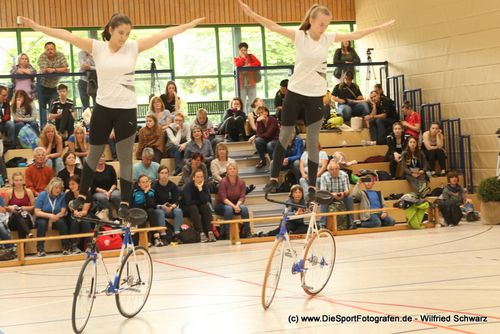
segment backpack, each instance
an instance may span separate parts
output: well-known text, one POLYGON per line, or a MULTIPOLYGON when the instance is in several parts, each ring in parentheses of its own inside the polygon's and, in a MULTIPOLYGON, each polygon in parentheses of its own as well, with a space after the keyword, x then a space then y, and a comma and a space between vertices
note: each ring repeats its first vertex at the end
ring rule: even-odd
POLYGON ((298 183, 292 171, 288 171, 284 178, 284 182, 278 187, 277 192, 280 193, 285 193, 289 192, 292 186, 298 183))
POLYGON ((38 136, 35 130, 28 124, 27 124, 23 126, 19 132, 18 136, 19 142, 22 148, 28 149, 33 149, 37 147, 38 145, 38 136))
MULTIPOLYGON (((120 249, 122 245, 122 236, 119 234, 112 234, 108 235, 104 235, 98 236, 96 243, 99 250, 107 250, 120 249)), ((100 231, 109 231, 113 229, 107 226, 103 226, 100 231)))
POLYGON ((382 170, 377 170, 376 169, 375 174, 377 177, 378 181, 391 180, 392 180, 392 176, 387 172, 382 170))
POLYGON ((182 242, 183 243, 187 244, 188 243, 197 243, 201 241, 200 236, 200 234, 193 228, 188 226, 182 227, 181 225, 181 230, 179 234, 179 238, 182 242))
MULTIPOLYGON (((346 207, 343 201, 333 201, 328 207, 328 212, 336 212, 347 211, 346 207)), ((349 229, 349 223, 348 219, 346 215, 338 215, 336 216, 337 222, 337 230, 345 230, 349 229)))
POLYGON ((5 164, 7 168, 19 167, 23 167, 26 166, 27 160, 26 158, 20 157, 14 157, 7 161, 5 164))
POLYGON ((13 249, 0 249, 0 261, 5 261, 14 260, 16 257, 16 255, 13 249))

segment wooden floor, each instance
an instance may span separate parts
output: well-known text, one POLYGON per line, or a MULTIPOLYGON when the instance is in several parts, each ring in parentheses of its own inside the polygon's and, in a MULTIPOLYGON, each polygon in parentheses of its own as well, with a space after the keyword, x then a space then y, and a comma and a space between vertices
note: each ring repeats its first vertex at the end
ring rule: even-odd
MULTIPOLYGON (((500 333, 500 227, 492 227, 474 223, 462 223, 457 227, 446 227, 337 237, 337 260, 331 281, 322 293, 313 299, 309 297, 300 289, 299 276, 291 276, 289 259, 285 258, 286 269, 282 273, 281 283, 274 302, 266 312, 260 306, 260 294, 265 264, 272 244, 264 243, 230 246, 226 240, 212 244, 198 244, 152 249, 154 260, 154 280, 151 295, 143 311, 133 319, 126 319, 120 316, 115 305, 114 297, 98 297, 85 333, 385 333, 500 333), (342 323, 330 321, 305 321, 302 316, 316 316, 320 318, 351 317, 350 322, 342 323), (412 322, 396 322, 380 318, 389 315, 408 317, 412 322), (443 319, 423 319, 425 315, 443 316, 443 319)), ((71 309, 72 295, 81 262, 0 269, 0 333, 71 333, 71 309)), ((301 241, 295 241, 296 251, 301 245, 301 241)))

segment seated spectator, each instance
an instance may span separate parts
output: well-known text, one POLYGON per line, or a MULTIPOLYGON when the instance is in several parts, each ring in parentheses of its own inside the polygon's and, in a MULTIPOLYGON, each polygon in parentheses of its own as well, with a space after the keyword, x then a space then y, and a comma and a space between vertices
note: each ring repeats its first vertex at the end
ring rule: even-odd
POLYGON ((91 189, 92 197, 93 201, 96 201, 98 205, 98 209, 113 209, 118 210, 121 199, 121 192, 117 188, 117 175, 113 166, 107 164, 103 153, 100 158, 96 167, 95 173, 91 189))
POLYGON ((63 138, 63 140, 67 140, 68 137, 73 134, 74 128, 74 123, 76 115, 76 111, 74 109, 74 105, 72 100, 67 98, 68 94, 68 87, 63 84, 59 84, 57 88, 58 98, 52 101, 49 111, 48 118, 51 123, 55 124, 56 128, 59 133, 63 138))
MULTIPOLYGON (((11 240, 11 236, 7 221, 8 221, 8 212, 7 212, 3 198, 0 195, 0 241, 11 240)), ((11 249, 13 252, 15 245, 13 244, 7 244, 5 245, 0 245, 0 249, 11 249)))
MULTIPOLYGON (((89 213, 90 208, 91 210, 91 204, 88 197, 80 210, 73 210, 72 214, 68 215, 67 218, 69 224, 70 230, 70 234, 88 233, 92 231, 90 224, 87 222, 76 220, 79 218, 86 217, 89 213)), ((65 193, 65 202, 67 207, 70 202, 75 199, 80 195, 80 176, 75 174, 69 178, 69 191, 65 193)), ((76 254, 82 253, 80 247, 83 249, 85 245, 91 241, 91 237, 88 237, 80 239, 75 239, 71 240, 71 253, 76 254)))
MULTIPOLYGON (((299 170, 300 176, 299 183, 304 191, 306 198, 307 196, 307 190, 305 190, 309 188, 308 179, 309 181, 308 170, 309 168, 308 163, 309 159, 308 158, 308 153, 306 150, 301 156, 299 163, 299 170)), ((317 174, 316 183, 316 188, 319 188, 320 184, 320 177, 327 171, 328 161, 329 161, 328 154, 322 149, 320 144, 318 144, 319 156, 318 170, 317 174)))
POLYGON ((440 175, 442 176, 446 175, 446 154, 444 148, 444 137, 438 123, 431 123, 430 129, 423 134, 423 146, 422 148, 427 159, 431 173, 432 175, 436 175, 435 168, 436 170, 436 161, 438 161, 441 169, 440 175))
POLYGON ((459 178, 458 173, 452 171, 447 174, 447 179, 448 183, 444 186, 443 191, 438 200, 438 206, 444 220, 444 225, 454 226, 458 225, 463 216, 462 209, 466 203, 472 204, 472 200, 467 198, 467 192, 459 183, 459 178))
POLYGON ((228 149, 227 145, 223 143, 219 143, 216 147, 215 159, 211 161, 210 165, 211 175, 215 182, 219 183, 224 176, 226 175, 227 167, 231 162, 235 162, 233 158, 229 158, 228 153, 228 149))
POLYGON ((405 119, 401 123, 405 129, 405 133, 415 138, 419 138, 421 127, 421 117, 419 113, 415 111, 409 101, 404 101, 402 108, 403 114, 405 119))
MULTIPOLYGON (((36 70, 30 63, 29 56, 25 53, 21 53, 17 59, 17 64, 13 65, 10 71, 10 75, 32 75, 36 74, 36 70)), ((35 95, 36 91, 35 86, 35 80, 34 76, 30 78, 19 78, 13 79, 13 90, 16 91, 22 90, 25 91, 31 100, 35 99, 35 95)))
POLYGON ((47 123, 43 129, 40 135, 39 146, 44 148, 46 151, 46 163, 48 167, 54 168, 55 172, 57 173, 63 169, 64 169, 64 166, 62 158, 63 144, 63 140, 61 136, 57 134, 55 126, 53 124, 47 123))
POLYGON ((276 114, 275 116, 279 123, 281 120, 281 114, 283 107, 283 103, 286 95, 288 91, 288 85, 289 79, 285 79, 280 82, 280 88, 277 92, 275 96, 274 103, 276 110, 276 114))
POLYGON ((193 153, 197 152, 203 155, 204 161, 208 166, 214 157, 212 146, 209 140, 203 138, 203 133, 201 127, 197 125, 193 125, 191 128, 191 140, 187 144, 185 150, 184 156, 186 165, 188 163, 193 153))
POLYGON ((177 113, 174 118, 174 122, 165 130, 167 139, 166 146, 166 151, 169 157, 175 158, 176 169, 174 175, 180 174, 183 164, 182 158, 186 146, 191 137, 190 128, 189 124, 185 120, 185 116, 181 113, 177 113))
POLYGON ((34 213, 35 198, 32 191, 24 186, 24 175, 20 172, 15 172, 12 176, 12 188, 8 188, 5 193, 5 201, 7 204, 6 208, 10 215, 8 222, 8 228, 12 231, 17 231, 19 239, 31 238, 33 235, 30 230, 34 227, 32 214, 34 213))
POLYGON ((404 133, 403 128, 400 122, 395 122, 392 127, 392 133, 388 135, 386 139, 388 150, 386 154, 386 158, 390 161, 390 172, 392 177, 397 177, 397 166, 401 161, 401 155, 404 150, 406 150, 407 143, 410 135, 404 133))
MULTIPOLYGON (((227 175, 220 181, 216 199, 216 203, 215 210, 216 214, 223 216, 223 220, 232 220, 234 215, 240 215, 242 220, 249 218, 249 213, 248 208, 244 205, 246 197, 246 186, 245 181, 238 177, 238 168, 237 164, 233 162, 228 164, 227 169, 227 175)), ((244 222, 239 234, 244 238, 251 237, 251 234, 249 222, 244 222)), ((225 224, 221 227, 222 233, 220 233, 229 239, 229 233, 230 227, 228 224, 225 224)))
POLYGON ((377 145, 386 145, 386 138, 393 123, 399 119, 393 101, 386 97, 380 96, 376 91, 372 91, 370 94, 371 113, 364 117, 370 132, 371 141, 376 141, 377 145))
POLYGON ((53 170, 46 165, 46 149, 42 147, 38 147, 33 150, 34 161, 31 165, 26 168, 25 173, 26 187, 32 191, 36 198, 47 186, 53 175, 53 170))
POLYGON ((343 117, 345 122, 350 124, 351 117, 356 116, 363 117, 371 112, 366 100, 362 96, 359 86, 353 82, 354 75, 352 71, 345 71, 342 82, 335 86, 332 93, 334 101, 338 103, 337 109, 337 113, 343 117))
POLYGON ((178 184, 180 190, 182 190, 184 186, 192 180, 192 174, 195 170, 199 169, 203 170, 205 177, 206 175, 205 181, 208 185, 208 173, 206 165, 202 162, 204 162, 203 154, 196 152, 192 154, 190 163, 183 166, 182 171, 182 177, 178 184))
POLYGON ((386 95, 385 96, 384 91, 382 86, 383 85, 378 83, 373 86, 373 90, 377 92, 381 97, 385 97, 386 95))
POLYGON ((193 172, 191 181, 190 181, 184 186, 181 204, 184 216, 190 218, 194 228, 200 235, 200 239, 202 243, 209 242, 215 242, 216 240, 215 236, 212 230, 212 214, 210 204, 211 199, 205 173, 202 169, 198 169, 193 172))
POLYGON ((247 124, 249 125, 247 126, 246 127, 246 135, 250 137, 254 135, 255 135, 257 126, 256 122, 259 115, 258 113, 259 107, 264 106, 265 106, 264 101, 260 98, 255 98, 252 102, 250 106, 251 106, 251 110, 248 112, 246 125, 247 124))
POLYGON ((0 86, 0 132, 6 135, 7 142, 6 145, 13 145, 15 140, 14 133, 14 126, 11 120, 12 116, 11 107, 8 100, 8 89, 4 86, 0 86))
MULTIPOLYGON (((335 201, 342 201, 348 211, 352 211, 354 206, 353 199, 350 193, 350 189, 349 178, 346 172, 342 171, 338 163, 332 160, 328 165, 328 171, 321 176, 320 181, 320 190, 325 190, 331 193, 335 201)), ((349 229, 355 229, 356 227, 353 221, 352 214, 347 215, 349 229)), ((328 205, 322 204, 319 211, 323 213, 328 212, 328 205)), ((326 217, 320 217, 320 225, 325 227, 326 217)))
POLYGON ((40 132, 39 126, 37 121, 38 113, 36 105, 33 101, 24 90, 20 90, 15 92, 12 101, 12 109, 11 107, 14 123, 15 133, 15 137, 17 137, 20 131, 25 125, 29 124, 38 135, 40 132))
MULTIPOLYGON (((360 210, 379 209, 384 208, 384 200, 380 191, 372 190, 375 183, 375 176, 371 175, 367 175, 359 179, 352 192, 352 197, 356 200, 360 201, 360 210), (362 188, 364 185, 364 191, 362 188)), ((381 212, 376 212, 368 213, 370 212, 360 213, 361 222, 361 226, 367 228, 385 226, 393 226, 395 223, 394 219, 387 214, 386 210, 381 212)))
POLYGON ((219 127, 219 132, 225 135, 226 140, 234 141, 238 141, 243 140, 245 133, 244 124, 245 126, 246 114, 242 111, 243 105, 242 100, 238 97, 234 97, 230 102, 229 109, 225 112, 223 123, 219 127))
POLYGON ((279 135, 279 126, 277 120, 273 117, 269 117, 269 110, 266 106, 258 107, 259 118, 258 116, 257 120, 257 127, 256 134, 248 140, 254 143, 260 159, 259 163, 255 167, 259 169, 266 166, 266 152, 272 160, 272 158, 278 141, 279 135))
POLYGON ((76 157, 74 152, 68 151, 63 157, 65 168, 58 173, 57 176, 63 180, 65 190, 69 189, 69 182, 70 178, 74 175, 77 175, 81 177, 81 173, 82 173, 81 169, 77 167, 76 162, 76 157))
MULTIPOLYGON (((308 228, 308 224, 305 224, 304 220, 305 219, 302 218, 298 219, 288 220, 286 223, 286 228, 289 234, 302 234, 307 233, 308 228)), ((299 185, 293 185, 290 190, 289 197, 285 203, 296 204, 306 206, 303 188, 299 185)), ((289 215, 296 215, 305 214, 304 209, 291 206, 289 208, 289 215)), ((279 226, 273 230, 266 233, 267 236, 274 236, 279 234, 280 228, 279 226)))
MULTIPOLYGON (((333 96, 332 94, 328 89, 326 93, 323 97, 322 100, 323 104, 323 108, 322 110, 324 122, 328 121, 333 115, 335 118, 336 114, 335 112, 332 116, 332 104, 333 96)), ((333 110, 335 111, 334 107, 333 110)))
POLYGON ((160 100, 161 99, 164 105, 165 109, 169 111, 171 115, 175 116, 180 110, 180 106, 181 100, 179 96, 178 95, 176 83, 171 80, 167 82, 165 89, 165 93, 161 95, 160 96, 160 100))
POLYGON ((164 135, 162 130, 155 116, 153 115, 147 115, 145 121, 145 125, 139 130, 138 135, 138 144, 136 152, 136 158, 140 160, 145 148, 151 148, 153 151, 153 161, 159 164, 162 158, 164 149, 164 135))
POLYGON ((215 137, 215 131, 214 127, 212 123, 208 118, 208 113, 206 109, 202 108, 200 108, 197 112, 196 117, 193 123, 191 130, 192 132, 192 129, 195 125, 201 128, 202 133, 203 135, 203 139, 209 140, 211 142, 215 137))
POLYGON ((152 148, 147 147, 142 150, 142 160, 133 164, 133 174, 132 178, 134 182, 138 181, 139 175, 144 175, 148 176, 151 180, 155 180, 157 175, 158 169, 160 164, 154 161, 153 160, 154 156, 154 152, 152 148))
MULTIPOLYGON (((37 237, 45 237, 47 230, 50 230, 54 228, 58 230, 60 235, 65 235, 69 234, 68 226, 65 218, 66 216, 66 210, 65 196, 63 190, 63 183, 61 179, 57 177, 53 177, 50 181, 47 186, 46 190, 40 193, 36 200, 34 209, 36 218, 35 223, 37 227, 37 237)), ((69 255, 71 252, 71 243, 70 239, 62 239, 62 255, 69 255)), ((46 255, 44 247, 46 241, 37 241, 37 256, 42 257, 46 255)))
POLYGON ((80 167, 83 166, 84 160, 88 155, 89 151, 89 137, 86 133, 85 127, 78 125, 75 126, 74 133, 69 137, 67 142, 68 150, 69 151, 74 153, 76 157, 76 162, 80 167))
POLYGON ((294 132, 291 133, 291 138, 289 144, 285 150, 285 157, 282 165, 282 169, 291 169, 294 174, 295 179, 297 184, 299 182, 301 174, 299 168, 300 160, 304 151, 304 141, 299 135, 299 129, 296 127, 294 132))
POLYGON ((357 178, 353 173, 353 171, 348 167, 358 164, 358 161, 356 160, 347 161, 347 159, 344 153, 340 151, 336 151, 331 155, 331 160, 332 160, 338 163, 342 171, 346 172, 347 173, 352 184, 354 184, 357 182, 357 178))
MULTIPOLYGON (((156 213, 158 203, 155 200, 155 192, 152 186, 151 179, 147 175, 141 174, 138 178, 137 182, 134 186, 132 195, 131 208, 141 208, 147 212, 149 224, 153 227, 159 227, 157 226, 165 227, 165 219, 156 213)), ((152 243, 155 247, 160 247, 165 246, 166 240, 166 231, 162 230, 161 232, 154 232, 152 243)))
POLYGON ((424 154, 418 147, 417 139, 411 136, 408 141, 407 148, 402 154, 401 159, 401 165, 404 171, 404 176, 410 184, 415 192, 421 197, 425 197, 430 191, 428 177, 426 173, 428 170, 428 164, 424 154))
POLYGON ((161 98, 157 96, 153 96, 150 101, 149 111, 148 115, 154 115, 158 121, 158 124, 164 132, 172 122, 172 118, 173 116, 170 111, 166 109, 164 104, 161 98))
POLYGON ((0 182, 3 182, 3 186, 4 185, 8 184, 8 176, 5 162, 3 157, 4 153, 4 144, 2 139, 0 139, 0 182))
POLYGON ((156 214, 159 216, 158 221, 165 221, 165 218, 174 218, 174 241, 178 243, 180 242, 179 236, 180 230, 183 220, 183 213, 179 206, 179 197, 180 195, 179 190, 176 184, 169 180, 169 170, 167 166, 160 166, 158 170, 158 180, 152 185, 155 195, 155 202, 157 205, 156 214))

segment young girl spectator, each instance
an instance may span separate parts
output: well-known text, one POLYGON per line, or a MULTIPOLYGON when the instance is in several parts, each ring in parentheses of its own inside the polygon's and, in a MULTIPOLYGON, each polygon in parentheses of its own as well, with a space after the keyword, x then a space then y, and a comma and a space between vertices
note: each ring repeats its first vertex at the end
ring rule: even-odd
POLYGON ((88 155, 89 151, 89 137, 86 132, 86 128, 82 126, 78 125, 74 127, 74 133, 69 137, 67 143, 68 151, 73 152, 78 159, 77 164, 83 166, 84 160, 88 155))
POLYGON ((136 158, 140 160, 142 156, 143 149, 147 147, 152 148, 154 152, 154 156, 153 161, 160 163, 163 155, 164 145, 164 137, 163 132, 158 122, 157 118, 153 115, 147 115, 145 119, 145 126, 140 129, 138 133, 138 144, 136 152, 136 158))
MULTIPOLYGON (((88 197, 84 204, 81 208, 73 210, 72 214, 67 216, 68 221, 70 228, 70 234, 88 233, 91 232, 91 228, 90 223, 82 221, 77 220, 77 218, 85 217, 88 215, 91 205, 88 197)), ((65 202, 67 207, 69 203, 80 195, 80 175, 72 175, 69 179, 69 191, 65 193, 65 202)), ((85 238, 82 238, 82 240, 76 239, 71 240, 71 252, 75 254, 81 253, 81 248, 80 250, 79 245, 82 249, 92 239, 89 237, 85 238)))
POLYGON ((428 170, 428 165, 424 153, 418 148, 417 139, 414 137, 409 137, 407 148, 402 154, 401 159, 401 165, 404 171, 404 175, 405 177, 411 185, 413 190, 421 197, 425 197, 429 193, 430 189, 428 185, 428 178, 426 173, 428 170))
POLYGON ((386 139, 387 141, 388 150, 386 154, 386 158, 390 161, 390 172, 392 177, 396 177, 397 171, 397 167, 401 161, 401 156, 402 152, 406 149, 407 143, 410 136, 404 132, 403 125, 399 122, 395 122, 392 127, 392 133, 388 135, 386 139))
POLYGON ((148 115, 154 115, 158 121, 158 123, 162 129, 162 130, 166 130, 167 127, 171 124, 172 120, 172 115, 169 110, 165 109, 165 106, 161 98, 157 96, 155 96, 151 98, 149 107, 149 111, 148 115))
POLYGON ((443 191, 438 200, 438 207, 444 219, 445 225, 454 226, 458 225, 463 215, 462 208, 467 202, 472 204, 472 200, 467 198, 466 190, 459 184, 459 178, 458 173, 452 171, 447 174, 448 183, 444 186, 443 191))
POLYGON ((197 152, 203 155, 205 162, 208 166, 214 157, 214 155, 211 144, 209 140, 203 138, 203 133, 201 127, 197 125, 193 125, 191 128, 191 141, 188 142, 184 154, 185 162, 188 163, 193 153, 197 152))
POLYGON ((260 159, 259 163, 256 166, 256 168, 261 168, 266 165, 265 155, 268 153, 271 161, 273 158, 273 154, 277 145, 280 131, 277 120, 273 117, 270 117, 268 108, 265 106, 258 107, 259 118, 258 116, 257 120, 256 135, 249 139, 249 142, 254 142, 257 151, 260 159))
POLYGON ((203 135, 203 139, 208 139, 206 140, 212 141, 215 137, 215 131, 214 127, 212 123, 208 118, 208 113, 206 109, 202 108, 200 108, 197 112, 196 117, 194 121, 192 126, 198 126, 201 128, 203 135))
POLYGON ((39 146, 42 147, 46 150, 46 159, 47 157, 46 165, 51 168, 54 168, 56 173, 64 169, 63 159, 62 161, 63 142, 62 137, 56 132, 56 128, 53 124, 47 123, 44 127, 40 135, 39 146))
MULTIPOLYGON (((301 186, 296 184, 292 186, 290 190, 289 197, 286 201, 286 203, 293 204, 302 205, 306 206, 304 195, 304 191, 301 186)), ((286 224, 286 228, 289 234, 302 234, 307 233, 308 225, 304 223, 304 218, 299 219, 289 220, 286 224)), ((289 209, 289 214, 294 215, 305 214, 304 209, 290 206, 289 209)), ((279 225, 277 228, 271 231, 267 232, 266 236, 274 236, 278 234, 280 230, 279 225)))
POLYGON ((182 157, 188 141, 189 141, 191 136, 189 124, 185 120, 185 116, 181 113, 177 113, 174 118, 174 122, 165 130, 167 138, 166 147, 166 151, 169 157, 173 157, 175 159, 176 169, 174 175, 180 174, 183 164, 182 157))
POLYGON ((431 123, 430 129, 423 134, 423 147, 422 147, 428 161, 430 170, 432 175, 435 175, 436 161, 438 161, 441 169, 440 175, 443 176, 446 174, 446 154, 444 150, 444 137, 438 123, 431 123))
POLYGON ((164 104, 165 109, 167 110, 173 115, 180 111, 180 105, 181 101, 177 94, 178 94, 177 89, 176 83, 173 81, 168 81, 165 90, 165 94, 160 95, 161 100, 164 104))
POLYGON ((245 134, 244 123, 245 125, 246 116, 242 109, 243 103, 240 97, 234 97, 229 104, 229 108, 226 112, 224 116, 224 120, 219 129, 222 134, 225 134, 225 139, 233 141, 240 141, 245 134))
POLYGON ((68 151, 63 157, 65 168, 58 173, 57 176, 63 180, 64 184, 64 188, 65 190, 69 189, 69 181, 72 176, 76 175, 81 176, 81 169, 77 167, 76 162, 76 157, 74 152, 68 151))
POLYGON ((19 239, 30 238, 34 235, 29 231, 34 227, 32 214, 34 213, 35 198, 33 192, 24 186, 24 177, 22 172, 15 172, 12 176, 12 188, 8 188, 5 193, 5 198, 6 208, 10 215, 8 223, 9 230, 18 231, 18 235, 19 239))
POLYGON ((14 94, 11 104, 11 114, 14 121, 15 132, 15 136, 17 137, 21 128, 28 124, 33 128, 37 134, 40 132, 39 127, 37 120, 38 112, 35 104, 33 101, 24 90, 17 90, 14 94))

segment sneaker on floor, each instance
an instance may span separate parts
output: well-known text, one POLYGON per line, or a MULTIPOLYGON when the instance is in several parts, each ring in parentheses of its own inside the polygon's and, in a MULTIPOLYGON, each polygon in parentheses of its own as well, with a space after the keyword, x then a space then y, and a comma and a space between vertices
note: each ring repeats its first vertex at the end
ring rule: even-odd
POLYGON ((264 160, 260 160, 256 166, 254 166, 258 169, 262 168, 262 167, 266 166, 266 164, 264 160))
POLYGON ((208 242, 216 242, 217 240, 213 232, 214 231, 209 231, 208 234, 208 242))
POLYGON ((164 245, 164 244, 161 240, 160 238, 155 238, 153 243, 155 247, 163 247, 164 245))
POLYGON ((278 188, 278 181, 273 179, 269 180, 268 183, 264 186, 263 190, 266 194, 269 193, 275 193, 278 188))
POLYGON ((71 253, 69 249, 65 249, 62 251, 62 255, 70 255, 71 253))
POLYGON ((306 203, 316 202, 316 189, 312 187, 309 187, 306 199, 306 203))
POLYGON ((75 245, 73 245, 71 249, 71 253, 74 254, 79 254, 83 252, 75 245))
POLYGON ((254 184, 250 184, 250 185, 246 187, 246 195, 247 195, 253 191, 254 189, 255 191, 256 186, 254 184))
POLYGON ((207 243, 209 240, 203 231, 201 234, 200 232, 200 242, 203 243, 207 243))
POLYGON ((42 257, 46 256, 46 252, 42 249, 39 249, 37 252, 37 257, 42 257))

